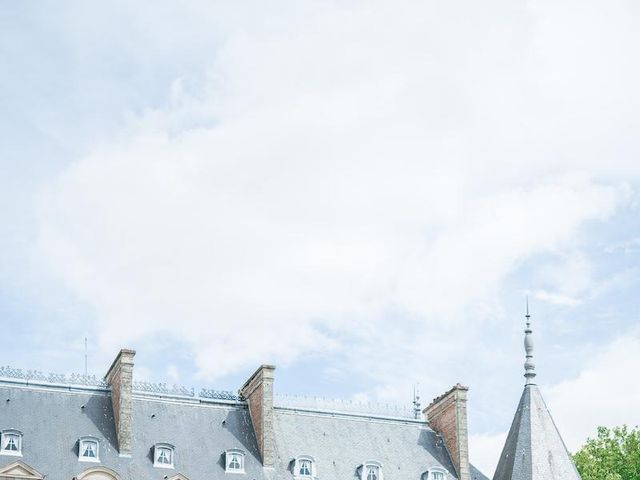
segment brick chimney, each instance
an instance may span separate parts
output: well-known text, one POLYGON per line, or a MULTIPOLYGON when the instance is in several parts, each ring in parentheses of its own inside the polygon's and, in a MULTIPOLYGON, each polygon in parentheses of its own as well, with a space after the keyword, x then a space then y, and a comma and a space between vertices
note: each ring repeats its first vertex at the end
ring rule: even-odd
POLYGON ((122 348, 104 377, 111 388, 111 394, 119 452, 120 456, 131 456, 133 432, 132 429, 132 393, 133 361, 136 351, 122 348))
POLYGON ((239 391, 241 398, 247 401, 252 422, 258 445, 262 459, 263 467, 273 467, 275 459, 274 437, 273 414, 273 391, 274 373, 275 367, 271 365, 261 365, 256 371, 246 382, 239 391))
POLYGON ((423 410, 428 423, 437 432, 441 435, 452 459, 459 480, 470 480, 470 472, 468 450, 467 405, 467 396, 468 388, 457 383, 451 390, 433 400, 433 402, 423 410))

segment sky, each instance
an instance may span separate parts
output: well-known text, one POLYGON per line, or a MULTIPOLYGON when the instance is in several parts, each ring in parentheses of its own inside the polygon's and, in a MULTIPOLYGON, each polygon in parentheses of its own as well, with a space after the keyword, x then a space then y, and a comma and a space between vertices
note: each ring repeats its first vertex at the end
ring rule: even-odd
POLYGON ((343 0, 208 1, 0 2, 0 327, 4 335, 2 363, 26 369, 80 373, 84 367, 84 338, 89 339, 88 371, 101 376, 120 347, 135 347, 137 379, 236 390, 260 363, 276 364, 276 392, 408 405, 418 382, 423 405, 458 382, 468 385, 471 460, 491 477, 523 387, 523 338, 525 297, 530 297, 538 383, 569 449, 575 452, 599 425, 638 424, 640 384, 629 380, 640 361, 640 197, 640 74, 640 5, 634 1, 561 0, 417 1, 343 0))

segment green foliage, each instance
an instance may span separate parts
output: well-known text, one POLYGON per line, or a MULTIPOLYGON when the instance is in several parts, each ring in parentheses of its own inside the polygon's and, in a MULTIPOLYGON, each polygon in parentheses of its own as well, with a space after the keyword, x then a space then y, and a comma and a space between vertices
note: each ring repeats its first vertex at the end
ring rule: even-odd
POLYGON ((573 456, 578 470, 583 480, 640 480, 640 428, 628 429, 626 426, 612 428, 598 427, 597 438, 588 440, 581 450, 573 456))

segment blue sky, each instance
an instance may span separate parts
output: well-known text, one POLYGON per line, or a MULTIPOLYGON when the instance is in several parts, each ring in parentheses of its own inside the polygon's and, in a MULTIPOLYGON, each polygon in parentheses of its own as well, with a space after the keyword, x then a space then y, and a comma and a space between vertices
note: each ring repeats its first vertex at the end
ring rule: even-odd
POLYGON ((470 386, 471 453, 475 462, 491 473, 522 388, 524 297, 530 295, 540 385, 570 448, 575 450, 601 424, 637 423, 640 388, 629 384, 626 372, 640 361, 640 272, 638 96, 638 7, 634 2, 564 1, 442 3, 438 2, 198 2, 177 6, 169 2, 55 3, 0 2, 0 87, 4 115, 0 116, 0 323, 10 333, 3 364, 67 372, 83 370, 83 337, 90 338, 90 370, 101 375, 119 347, 136 347, 138 378, 235 390, 259 363, 275 362, 279 391, 409 404, 413 383, 420 382, 424 404, 458 381, 470 386))

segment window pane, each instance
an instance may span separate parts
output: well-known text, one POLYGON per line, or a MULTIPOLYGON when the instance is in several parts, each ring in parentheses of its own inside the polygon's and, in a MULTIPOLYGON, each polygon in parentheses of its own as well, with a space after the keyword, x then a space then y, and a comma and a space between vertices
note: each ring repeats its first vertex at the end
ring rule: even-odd
POLYGON ((18 441, 16 436, 14 435, 7 435, 7 441, 6 443, 5 450, 12 451, 18 451, 18 441))
POLYGON ((300 463, 299 475, 311 476, 311 461, 307 460, 301 460, 300 463))
POLYGON ((378 480, 379 467, 375 466, 368 466, 367 469, 367 480, 378 480))
POLYGON ((229 465, 229 469, 234 470, 241 470, 241 465, 240 456, 237 454, 231 454, 230 459, 229 465))
POLYGON ((85 445, 83 455, 85 457, 96 458, 96 445, 92 442, 86 442, 85 445))
POLYGON ((158 463, 167 464, 171 464, 171 450, 166 448, 160 448, 159 450, 158 459, 158 463))

